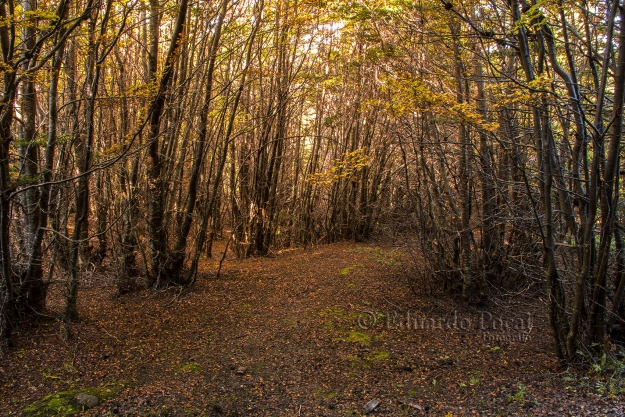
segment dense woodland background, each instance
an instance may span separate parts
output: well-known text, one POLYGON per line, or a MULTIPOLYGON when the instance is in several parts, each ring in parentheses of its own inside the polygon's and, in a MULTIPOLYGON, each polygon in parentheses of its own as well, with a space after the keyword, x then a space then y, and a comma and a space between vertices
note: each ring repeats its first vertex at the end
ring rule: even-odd
POLYGON ((582 345, 598 352, 625 336, 625 228, 621 180, 625 67, 625 8, 621 0, 522 0, 416 1, 224 0, 220 2, 152 0, 0 0, 1 89, 0 114, 0 338, 9 342, 14 326, 45 311, 47 288, 62 283, 66 299, 65 320, 76 319, 81 276, 101 266, 113 269, 119 294, 147 287, 194 284, 201 255, 210 254, 214 239, 224 239, 238 257, 266 255, 279 248, 370 237, 375 233, 414 234, 420 242, 411 248, 424 266, 415 274, 475 303, 492 289, 515 289, 538 283, 545 291, 557 356, 572 360, 582 345))

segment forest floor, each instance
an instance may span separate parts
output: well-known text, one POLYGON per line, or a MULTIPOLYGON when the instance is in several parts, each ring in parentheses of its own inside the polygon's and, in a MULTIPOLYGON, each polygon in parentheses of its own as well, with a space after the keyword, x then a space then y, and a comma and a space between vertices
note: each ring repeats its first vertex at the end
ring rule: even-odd
MULTIPOLYGON (((58 392, 90 388, 105 400, 82 416, 362 416, 365 404, 374 399, 380 402, 374 416, 546 415, 563 416, 624 416, 623 381, 615 376, 561 368, 556 361, 540 297, 526 293, 512 294, 480 307, 464 307, 460 301, 449 296, 428 294, 428 283, 413 279, 409 286, 410 256, 398 245, 378 243, 344 243, 281 251, 270 257, 240 260, 227 257, 219 278, 215 273, 221 253, 201 266, 203 270, 193 291, 181 292, 175 289, 114 297, 115 288, 107 274, 93 274, 82 286, 79 304, 80 322, 67 326, 52 319, 19 331, 15 347, 0 360, 0 415, 19 415, 28 405, 40 407, 40 416, 63 408, 58 392)), ((50 297, 50 311, 61 311, 63 301, 57 289, 50 297)))

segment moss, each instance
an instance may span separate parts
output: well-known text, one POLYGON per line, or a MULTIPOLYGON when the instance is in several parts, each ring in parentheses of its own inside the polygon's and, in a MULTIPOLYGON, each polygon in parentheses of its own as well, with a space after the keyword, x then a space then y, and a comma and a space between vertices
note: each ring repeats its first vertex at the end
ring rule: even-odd
POLYGON ((346 359, 349 361, 350 368, 363 369, 369 368, 369 364, 368 361, 362 359, 360 356, 356 355, 347 355, 346 359))
POLYGON ((330 399, 335 397, 336 393, 326 389, 322 387, 317 387, 319 388, 316 388, 314 393, 315 397, 320 398, 330 399))
POLYGON ((347 355, 346 358, 349 363, 350 368, 355 369, 365 369, 370 367, 374 362, 388 359, 389 355, 388 352, 381 351, 379 352, 373 352, 366 357, 367 358, 356 355, 347 355))
POLYGON ((380 352, 373 353, 369 355, 368 359, 371 361, 379 361, 388 359, 389 355, 390 355, 389 352, 383 351, 378 351, 380 352))
POLYGON ((74 398, 79 393, 89 394, 97 397, 102 402, 114 396, 123 388, 128 384, 120 381, 97 387, 89 387, 81 389, 62 391, 48 395, 36 402, 25 407, 21 414, 22 417, 36 417, 65 416, 72 415, 85 410, 85 406, 77 404, 74 398))
POLYGON ((371 340, 370 336, 364 333, 353 330, 349 333, 348 339, 347 337, 347 341, 361 345, 363 347, 365 347, 369 345, 371 340))
POLYGON ((353 313, 348 313, 346 312, 342 309, 329 306, 320 311, 319 314, 323 316, 326 315, 332 316, 342 320, 349 319, 357 318, 359 314, 353 313))
POLYGON ((251 313, 251 309, 252 305, 249 303, 244 303, 240 305, 237 310, 239 314, 240 314, 243 316, 249 316, 251 313))
POLYGON ((195 372, 201 370, 201 366, 198 363, 194 362, 192 363, 186 364, 181 367, 181 371, 186 372, 195 372))
POLYGON ((344 276, 346 276, 351 273, 350 272, 356 268, 363 266, 358 264, 353 264, 353 265, 340 269, 339 274, 339 275, 344 276))

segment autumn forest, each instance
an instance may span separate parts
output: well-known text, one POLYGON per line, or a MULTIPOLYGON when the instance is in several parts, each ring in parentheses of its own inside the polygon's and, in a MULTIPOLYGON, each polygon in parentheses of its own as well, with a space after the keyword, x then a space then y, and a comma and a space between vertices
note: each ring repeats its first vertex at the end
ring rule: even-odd
POLYGON ((504 294, 530 291, 540 303, 550 357, 562 366, 622 355, 625 338, 625 209, 623 205, 623 102, 625 95, 625 5, 619 0, 420 0, 329 1, 319 0, 129 0, 0 0, 0 331, 1 350, 12 350, 16 336, 45 316, 68 325, 81 322, 89 278, 101 273, 114 298, 189 293, 216 270, 206 260, 238 262, 270 260, 284 251, 344 243, 368 245, 372 240, 399 241, 414 267, 399 274, 417 294, 424 286, 470 310, 504 294))

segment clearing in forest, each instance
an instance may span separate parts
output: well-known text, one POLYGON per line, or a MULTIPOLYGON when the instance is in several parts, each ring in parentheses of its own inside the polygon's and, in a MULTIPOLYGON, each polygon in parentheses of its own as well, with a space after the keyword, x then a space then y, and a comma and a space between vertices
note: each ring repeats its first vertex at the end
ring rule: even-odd
MULTIPOLYGON (((202 274, 192 291, 167 290, 114 297, 115 285, 103 274, 94 274, 83 286, 79 303, 80 321, 67 327, 54 320, 40 321, 38 325, 20 329, 14 348, 0 362, 0 415, 17 415, 28 408, 30 415, 63 415, 78 390, 94 393, 101 401, 84 416, 361 416, 368 401, 380 401, 373 415, 385 416, 526 415, 624 415, 620 382, 558 368, 538 289, 469 308, 450 296, 429 293, 430 284, 419 279, 406 249, 396 245, 342 243, 303 249, 286 250, 265 258, 226 259, 219 277, 214 276, 219 257, 202 264, 202 274)), ((49 307, 52 311, 62 309, 62 296, 52 293, 49 307)))

